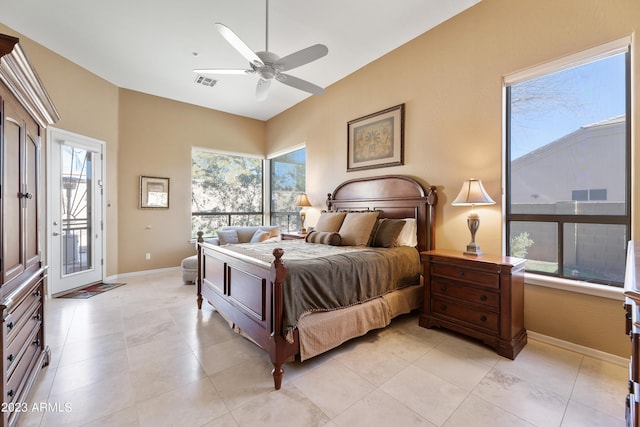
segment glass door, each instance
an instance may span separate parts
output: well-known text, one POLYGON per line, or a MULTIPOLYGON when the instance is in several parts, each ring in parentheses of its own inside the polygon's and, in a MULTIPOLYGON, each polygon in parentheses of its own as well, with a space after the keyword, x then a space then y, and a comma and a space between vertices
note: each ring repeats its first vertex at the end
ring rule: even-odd
POLYGON ((49 285, 52 295, 93 283, 100 282, 103 278, 102 182, 102 144, 78 135, 57 135, 62 131, 52 130, 53 139, 48 139, 50 146, 50 222, 49 227, 50 251, 49 255, 50 265, 49 285))

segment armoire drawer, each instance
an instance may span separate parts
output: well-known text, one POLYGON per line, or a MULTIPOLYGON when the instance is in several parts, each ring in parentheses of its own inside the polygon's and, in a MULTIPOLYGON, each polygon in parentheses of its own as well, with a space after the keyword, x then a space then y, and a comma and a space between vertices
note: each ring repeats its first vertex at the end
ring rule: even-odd
POLYGON ((39 302, 36 301, 31 311, 24 313, 22 319, 27 319, 24 323, 20 321, 20 328, 15 330, 15 333, 12 338, 8 343, 7 350, 5 354, 6 360, 7 371, 11 373, 14 367, 21 355, 26 352, 26 348, 31 344, 31 338, 34 334, 34 331, 41 329, 41 306, 39 302))

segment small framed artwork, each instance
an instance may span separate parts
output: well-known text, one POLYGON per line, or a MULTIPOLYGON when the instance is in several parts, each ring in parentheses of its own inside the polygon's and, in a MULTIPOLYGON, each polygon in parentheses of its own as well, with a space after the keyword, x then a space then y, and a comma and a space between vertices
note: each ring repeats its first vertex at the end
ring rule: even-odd
POLYGON ((140 208, 145 209, 169 209, 169 178, 140 176, 140 208))
POLYGON ((348 151, 347 168, 348 172, 360 170, 403 165, 404 133, 404 103, 348 122, 347 126, 348 130, 348 151))

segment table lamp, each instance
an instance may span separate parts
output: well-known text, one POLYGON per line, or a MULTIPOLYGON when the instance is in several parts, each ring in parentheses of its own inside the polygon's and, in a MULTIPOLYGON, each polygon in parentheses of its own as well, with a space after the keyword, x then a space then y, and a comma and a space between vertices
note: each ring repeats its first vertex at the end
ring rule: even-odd
POLYGON ((495 204, 495 201, 488 195, 479 179, 470 178, 464 182, 458 195, 452 203, 453 206, 471 206, 471 211, 467 218, 467 224, 471 234, 471 241, 467 246, 463 254, 477 256, 482 255, 479 245, 475 242, 475 236, 480 224, 479 214, 474 209, 476 205, 488 205, 495 204))
POLYGON ((308 197, 305 193, 301 193, 296 197, 295 204, 296 207, 301 207, 300 214, 299 212, 301 223, 301 230, 299 231, 303 234, 306 233, 305 222, 306 212, 305 214, 304 207, 308 207, 312 206, 309 201, 308 197))

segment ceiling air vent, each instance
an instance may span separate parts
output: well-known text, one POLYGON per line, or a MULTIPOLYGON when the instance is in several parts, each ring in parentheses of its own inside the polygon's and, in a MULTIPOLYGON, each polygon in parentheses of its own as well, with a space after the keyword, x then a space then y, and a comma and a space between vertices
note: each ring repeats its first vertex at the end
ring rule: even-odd
POLYGON ((198 75, 196 78, 195 83, 204 85, 205 86, 212 87, 216 85, 217 82, 218 81, 209 77, 198 75))

